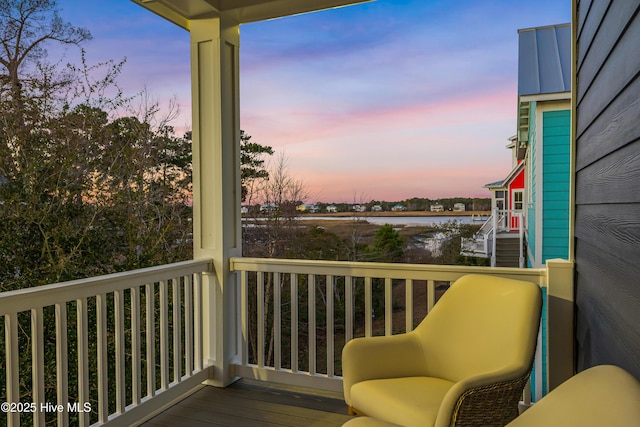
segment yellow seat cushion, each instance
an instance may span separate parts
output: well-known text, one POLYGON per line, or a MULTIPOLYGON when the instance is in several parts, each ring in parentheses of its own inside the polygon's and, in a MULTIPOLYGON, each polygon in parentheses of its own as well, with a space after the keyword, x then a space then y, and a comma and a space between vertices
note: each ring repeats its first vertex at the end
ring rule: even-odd
POLYGON ((432 426, 437 416, 442 400, 454 383, 446 380, 428 377, 408 377, 404 378, 379 379, 360 382, 353 385, 352 391, 353 407, 364 414, 377 419, 407 427, 418 427, 432 426))
POLYGON ((613 427, 635 427, 640 426, 640 383, 632 376, 621 368, 610 365, 602 365, 583 371, 559 386, 508 425, 508 427, 613 427))

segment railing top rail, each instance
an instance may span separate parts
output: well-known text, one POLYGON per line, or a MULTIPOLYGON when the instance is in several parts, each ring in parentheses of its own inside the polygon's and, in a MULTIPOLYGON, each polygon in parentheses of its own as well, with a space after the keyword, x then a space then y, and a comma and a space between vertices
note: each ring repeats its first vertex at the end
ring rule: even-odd
POLYGON ((129 288, 148 283, 153 283, 170 278, 180 277, 198 273, 213 271, 213 262, 209 259, 193 260, 130 271, 40 286, 5 292, 0 292, 0 315, 19 312, 66 302, 81 298, 85 298, 129 288))
POLYGON ((492 232, 494 215, 491 215, 482 225, 476 234, 480 235, 484 235, 488 234, 492 232))
POLYGON ((485 267, 446 265, 409 264, 395 263, 382 263, 304 260, 261 258, 246 258, 238 257, 230 259, 230 267, 232 271, 248 271, 327 275, 400 279, 427 280, 453 280, 467 274, 476 274, 495 275, 533 282, 545 288, 547 284, 547 274, 546 269, 528 269, 497 267, 485 267))
POLYGON ((510 213, 511 214, 521 213, 524 211, 521 209, 505 209, 499 210, 498 208, 497 212, 501 214, 506 214, 510 213))

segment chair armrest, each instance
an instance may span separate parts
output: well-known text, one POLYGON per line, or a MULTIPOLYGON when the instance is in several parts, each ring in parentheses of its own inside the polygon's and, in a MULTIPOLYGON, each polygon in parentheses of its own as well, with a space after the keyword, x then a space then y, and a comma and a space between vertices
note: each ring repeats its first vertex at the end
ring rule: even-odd
MULTIPOLYGON (((520 366, 510 366, 502 369, 473 376, 457 382, 447 393, 442 401, 434 427, 448 427, 453 417, 454 412, 460 411, 459 405, 464 401, 469 405, 479 408, 489 416, 493 415, 498 419, 503 416, 506 421, 498 422, 494 420, 486 423, 490 425, 499 424, 504 425, 513 419, 517 414, 517 403, 530 374, 529 370, 520 366)), ((466 410, 469 417, 469 406, 467 406, 466 410)))
POLYGON ((390 336, 357 338, 347 343, 342 351, 343 383, 345 400, 350 406, 350 390, 354 384, 365 380, 417 376, 424 376, 426 371, 424 354, 418 338, 414 333, 409 333, 390 336))

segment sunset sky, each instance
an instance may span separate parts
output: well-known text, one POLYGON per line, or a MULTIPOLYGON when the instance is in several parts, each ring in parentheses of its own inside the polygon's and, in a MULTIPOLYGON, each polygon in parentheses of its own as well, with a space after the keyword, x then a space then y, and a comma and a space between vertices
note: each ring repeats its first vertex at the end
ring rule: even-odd
MULTIPOLYGON (((241 26, 241 126, 255 141, 273 148, 287 157, 290 174, 304 181, 312 197, 306 202, 329 202, 383 200, 394 201, 414 197, 489 197, 482 185, 505 177, 511 168, 509 151, 505 149, 508 137, 516 133, 517 29, 570 22, 571 6, 570 0, 378 0, 373 3, 241 26)), ((174 125, 180 132, 190 127, 189 34, 129 1, 98 2, 82 0, 59 0, 63 19, 88 28, 95 38, 86 44, 88 62, 128 58, 119 83, 126 92, 132 94, 146 87, 148 92, 164 106, 174 97, 182 110, 174 125)), ((67 59, 73 59, 75 52, 67 51, 67 59)))

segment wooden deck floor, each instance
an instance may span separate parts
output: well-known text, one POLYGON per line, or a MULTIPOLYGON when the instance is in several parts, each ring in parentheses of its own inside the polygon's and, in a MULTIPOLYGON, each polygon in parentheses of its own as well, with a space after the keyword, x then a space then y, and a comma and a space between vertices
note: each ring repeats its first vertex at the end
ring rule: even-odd
POLYGON ((346 404, 339 396, 329 393, 319 395, 310 390, 295 388, 274 388, 246 380, 242 380, 224 389, 206 386, 141 426, 146 427, 187 427, 234 426, 244 427, 269 426, 333 427, 340 426, 352 417, 347 414, 346 404))

